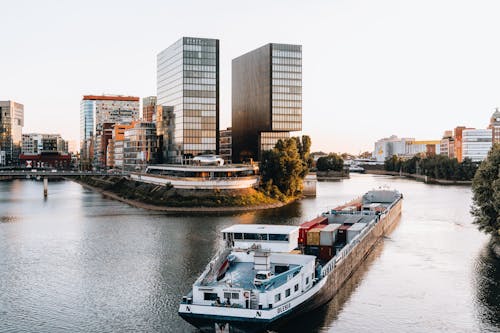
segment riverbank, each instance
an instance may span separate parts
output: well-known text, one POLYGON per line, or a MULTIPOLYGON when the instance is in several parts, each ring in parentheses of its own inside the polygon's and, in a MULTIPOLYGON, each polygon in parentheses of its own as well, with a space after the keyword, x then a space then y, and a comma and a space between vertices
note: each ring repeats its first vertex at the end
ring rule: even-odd
POLYGON ((254 189, 228 190, 188 190, 174 189, 171 187, 137 182, 121 177, 108 176, 104 177, 85 177, 68 178, 68 180, 74 181, 85 187, 101 193, 105 196, 128 204, 135 207, 154 211, 171 212, 235 212, 261 210, 281 207, 294 201, 299 198, 294 198, 283 202, 266 196, 261 192, 254 189))
POLYGON ((390 171, 382 170, 365 170, 365 174, 383 175, 398 176, 407 178, 412 179, 423 182, 427 184, 450 185, 454 185, 471 186, 473 181, 464 181, 450 180, 430 178, 430 177, 423 175, 419 175, 406 173, 402 173, 390 171))
POLYGON ((349 172, 340 171, 334 171, 328 170, 330 171, 316 171, 316 176, 318 181, 339 181, 345 179, 349 179, 349 172))

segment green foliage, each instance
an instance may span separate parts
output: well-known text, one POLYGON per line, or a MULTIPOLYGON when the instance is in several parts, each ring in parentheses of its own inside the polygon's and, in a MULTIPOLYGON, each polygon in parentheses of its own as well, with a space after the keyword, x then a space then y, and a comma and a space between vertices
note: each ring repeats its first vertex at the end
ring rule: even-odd
POLYGON ((318 171, 341 171, 343 170, 344 162, 341 156, 340 156, 335 153, 331 153, 327 156, 323 157, 321 157, 317 160, 316 165, 318 171))
POLYGON ((500 238, 500 150, 500 144, 495 144, 490 151, 487 158, 480 165, 474 177, 472 186, 473 196, 473 206, 471 212, 475 218, 474 223, 478 224, 479 229, 496 236, 500 238))
POLYGON ((311 158, 310 153, 311 139, 307 136, 303 136, 302 141, 296 137, 284 140, 279 140, 273 150, 263 151, 260 165, 261 181, 261 188, 263 192, 276 198, 283 201, 290 197, 294 197, 301 193, 303 189, 303 181, 309 169, 308 165, 311 158))
POLYGON ((471 181, 479 165, 466 158, 460 164, 456 158, 449 158, 446 156, 438 155, 422 158, 419 154, 410 159, 404 160, 396 156, 393 156, 385 161, 384 166, 386 171, 402 172, 412 174, 426 175, 431 178, 460 181, 471 181))

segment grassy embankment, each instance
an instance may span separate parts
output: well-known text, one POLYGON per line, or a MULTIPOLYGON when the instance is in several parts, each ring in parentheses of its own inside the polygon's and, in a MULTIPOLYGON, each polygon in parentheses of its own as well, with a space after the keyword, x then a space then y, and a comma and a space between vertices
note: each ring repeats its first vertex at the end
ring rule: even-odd
POLYGON ((165 207, 241 207, 264 206, 281 206, 283 203, 276 199, 272 198, 257 190, 253 189, 213 190, 193 190, 175 189, 170 186, 157 185, 133 181, 123 177, 111 176, 96 177, 92 176, 83 176, 75 178, 76 181, 107 192, 112 193, 126 200, 131 200, 151 205, 165 207))

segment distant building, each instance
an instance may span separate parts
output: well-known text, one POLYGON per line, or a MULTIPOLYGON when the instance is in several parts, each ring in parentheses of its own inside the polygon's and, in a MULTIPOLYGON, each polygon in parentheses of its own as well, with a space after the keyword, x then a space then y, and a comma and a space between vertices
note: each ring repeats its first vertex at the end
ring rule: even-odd
POLYGON ((406 142, 406 150, 402 157, 410 158, 418 154, 422 156, 432 156, 440 154, 440 146, 441 140, 416 140, 414 141, 410 141, 406 142))
POLYGON ((21 154, 19 157, 21 164, 28 168, 39 168, 62 169, 70 169, 72 160, 71 155, 67 153, 63 153, 56 151, 43 151, 36 154, 21 154))
POLYGON ((302 45, 279 44, 270 43, 232 60, 232 160, 238 162, 250 159, 258 160, 262 152, 273 148, 279 139, 290 138, 290 131, 300 131, 302 127, 302 45))
POLYGON ((489 129, 467 129, 462 132, 463 137, 462 140, 462 158, 470 158, 474 162, 481 162, 486 158, 488 153, 492 146, 492 131, 489 129))
POLYGON ((470 128, 463 126, 459 126, 454 129, 454 133, 453 138, 454 136, 454 142, 455 158, 457 158, 458 162, 462 162, 463 158, 463 146, 462 148, 463 142, 463 131, 467 129, 468 130, 474 128, 470 128))
POLYGON ((496 109, 491 118, 489 127, 492 131, 492 142, 493 144, 498 143, 500 143, 500 113, 499 108, 496 108, 496 109))
POLYGON ((453 136, 453 131, 444 131, 443 137, 440 142, 440 154, 444 156, 446 156, 450 158, 454 158, 455 156, 455 140, 453 136))
POLYGON ((22 144, 22 129, 24 125, 24 107, 22 104, 11 101, 0 101, 0 165, 15 165, 19 164, 19 156, 21 152, 22 144))
POLYGON ((60 152, 65 154, 68 153, 68 142, 63 139, 60 134, 48 134, 32 133, 22 134, 22 154, 38 154, 42 152, 60 152))
POLYGON ((381 139, 375 142, 373 154, 373 158, 379 162, 383 162, 394 155, 398 156, 407 155, 407 143, 416 141, 414 138, 400 138, 394 135, 390 136, 391 137, 381 139))
POLYGON ((167 107, 166 110, 173 114, 163 113, 163 129, 159 130, 166 132, 162 134, 164 163, 184 163, 196 156, 202 154, 218 154, 219 118, 219 40, 202 38, 184 37, 157 55, 157 106, 167 107))
POLYGON ((221 158, 223 158, 226 163, 232 163, 232 131, 231 127, 226 128, 228 129, 222 130, 220 131, 219 140, 219 154, 221 158))
POLYGON ((130 124, 117 124, 113 125, 112 136, 108 143, 107 152, 107 167, 112 168, 123 169, 124 153, 124 148, 125 130, 133 127, 134 123, 130 124))
POLYGON ((159 148, 157 144, 156 129, 155 124, 151 122, 146 122, 138 121, 133 123, 130 128, 125 129, 124 134, 123 159, 123 168, 130 171, 137 170, 145 170, 147 165, 157 163, 158 160, 159 148))
POLYGON ((81 159, 82 167, 87 168, 91 166, 102 168, 106 168, 108 140, 111 138, 112 126, 117 123, 126 124, 139 119, 139 115, 140 101, 139 97, 115 95, 87 95, 82 98, 80 113, 81 135, 81 159))
POLYGON ((155 118, 157 101, 157 97, 155 96, 151 96, 143 98, 142 103, 143 101, 142 112, 142 120, 146 122, 155 122, 155 118))

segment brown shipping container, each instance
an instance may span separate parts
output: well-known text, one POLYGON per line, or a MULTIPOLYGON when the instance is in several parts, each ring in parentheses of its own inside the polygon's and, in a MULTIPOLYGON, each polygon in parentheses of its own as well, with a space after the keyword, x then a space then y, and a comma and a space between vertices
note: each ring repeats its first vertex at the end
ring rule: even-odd
POLYGON ((302 223, 299 227, 299 236, 298 243, 302 245, 306 245, 307 244, 306 235, 307 231, 319 225, 325 225, 329 222, 327 217, 320 216, 313 219, 313 220, 302 223))
POLYGON ((306 243, 309 246, 319 246, 320 244, 320 232, 323 226, 325 225, 320 225, 322 226, 318 226, 312 229, 307 232, 306 243))
POLYGON ((320 246, 319 254, 319 258, 322 260, 327 261, 331 259, 334 255, 335 254, 335 250, 333 246, 320 246))

